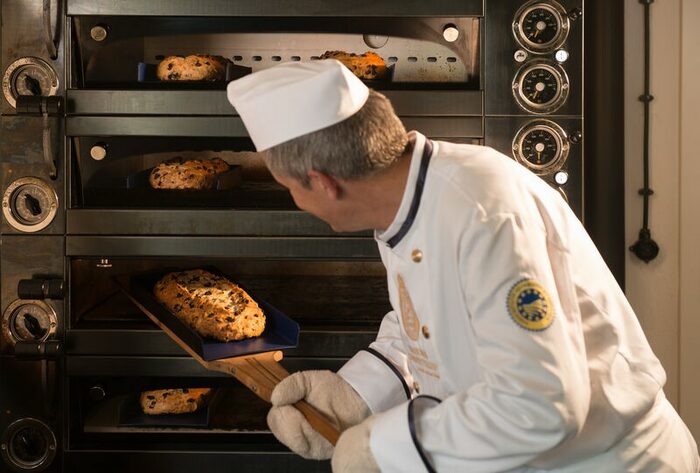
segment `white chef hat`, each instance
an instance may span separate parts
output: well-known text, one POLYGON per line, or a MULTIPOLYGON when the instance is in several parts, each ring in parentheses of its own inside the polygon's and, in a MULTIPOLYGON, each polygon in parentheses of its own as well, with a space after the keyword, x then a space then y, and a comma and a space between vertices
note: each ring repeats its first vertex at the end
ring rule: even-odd
POLYGON ((308 62, 294 62, 284 63, 249 75, 229 83, 227 87, 227 97, 242 119, 257 150, 262 151, 284 142, 338 123, 356 113, 365 104, 370 90, 348 69, 337 60, 328 59, 308 62))

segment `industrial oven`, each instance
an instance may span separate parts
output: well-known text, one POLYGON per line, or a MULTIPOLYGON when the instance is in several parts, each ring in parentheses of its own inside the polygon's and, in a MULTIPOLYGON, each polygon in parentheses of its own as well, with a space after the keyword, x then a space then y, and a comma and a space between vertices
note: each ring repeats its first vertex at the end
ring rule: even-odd
MULTIPOLYGON (((172 342, 122 293, 115 281, 122 276, 168 268, 217 267, 301 324, 300 346, 284 354, 287 369, 335 369, 372 340, 389 305, 384 271, 371 233, 335 234, 326 224, 297 209, 286 191, 275 183, 257 155, 240 119, 225 97, 226 82, 162 82, 153 77, 153 66, 169 55, 216 54, 231 60, 233 73, 243 74, 287 61, 312 61, 328 50, 378 53, 392 69, 389 80, 368 83, 389 97, 406 126, 435 139, 490 145, 509 155, 556 188, 584 223, 616 218, 622 156, 604 154, 587 136, 601 137, 610 126, 610 106, 586 102, 584 92, 609 72, 601 61, 595 73, 584 69, 584 46, 599 55, 609 51, 604 34, 589 44, 585 24, 595 12, 584 0, 462 0, 345 2, 340 0, 261 1, 239 0, 2 0, 2 86, 0 155, 2 210, 0 229, 0 471, 48 471, 77 473, 91 471, 330 471, 329 463, 303 461, 278 444, 265 425, 267 406, 233 379, 205 371, 172 342), (206 191, 162 192, 149 188, 144 177, 157 164, 176 155, 185 158, 222 158, 237 170, 236 183, 206 191), (217 393, 204 418, 151 424, 139 421, 133 401, 141 390, 211 386, 217 393), (597 118, 587 131, 589 114, 597 118)), ((603 248, 614 247, 616 234, 597 235, 603 248)))

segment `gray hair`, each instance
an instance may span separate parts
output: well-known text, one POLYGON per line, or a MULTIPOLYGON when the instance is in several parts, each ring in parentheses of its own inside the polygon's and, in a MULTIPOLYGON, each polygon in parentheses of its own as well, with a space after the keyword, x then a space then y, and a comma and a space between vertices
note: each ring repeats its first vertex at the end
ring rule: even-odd
POLYGON ((380 93, 370 90, 369 98, 357 113, 339 123, 280 144, 262 153, 265 163, 274 173, 292 177, 308 188, 309 183, 308 171, 314 170, 346 180, 365 177, 389 166, 403 153, 408 143, 408 136, 405 128, 395 113, 390 101, 380 93))

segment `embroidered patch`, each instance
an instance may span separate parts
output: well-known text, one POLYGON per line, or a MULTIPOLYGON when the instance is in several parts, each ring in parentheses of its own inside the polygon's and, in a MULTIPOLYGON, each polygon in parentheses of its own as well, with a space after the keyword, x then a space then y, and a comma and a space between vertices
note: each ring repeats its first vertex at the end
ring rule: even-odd
POLYGON ((508 306, 509 312, 514 321, 527 330, 538 331, 544 330, 550 326, 554 319, 554 310, 551 299, 543 286, 539 283, 531 279, 523 279, 514 285, 510 291, 508 297, 508 306))
POLYGON ((399 274, 397 277, 399 290, 400 308, 403 327, 406 334, 412 341, 417 341, 418 339, 420 328, 420 322, 414 309, 413 304, 402 277, 399 274))

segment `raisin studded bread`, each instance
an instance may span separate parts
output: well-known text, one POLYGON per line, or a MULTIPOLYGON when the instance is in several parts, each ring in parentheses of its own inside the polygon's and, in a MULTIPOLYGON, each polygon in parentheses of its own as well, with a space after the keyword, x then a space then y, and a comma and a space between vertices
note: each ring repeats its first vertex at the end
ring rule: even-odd
POLYGON ((242 288, 223 277, 215 275, 207 271, 198 269, 186 271, 169 273, 156 283, 154 290, 155 297, 174 314, 200 335, 227 342, 261 335, 265 327, 265 315, 258 305, 242 288))
POLYGON ((140 404, 144 413, 150 415, 175 414, 195 412, 207 404, 212 390, 209 388, 185 388, 183 389, 171 389, 151 390, 142 392, 140 396, 140 404))
POLYGON ((342 51, 326 51, 319 59, 334 59, 338 60, 342 63, 359 78, 369 80, 382 79, 386 77, 388 70, 384 61, 380 56, 373 52, 369 51, 359 55, 342 51))
POLYGON ((201 160, 197 159, 184 161, 180 156, 161 163, 152 170, 149 176, 149 182, 152 188, 156 189, 203 190, 213 189, 215 182, 215 178, 217 174, 225 172, 229 170, 229 165, 223 160, 219 158, 215 158, 208 160, 201 160))
POLYGON ((191 55, 186 57, 180 56, 169 56, 162 60, 159 64, 156 72, 158 79, 165 81, 222 81, 226 79, 226 69, 227 65, 230 61, 222 56, 202 55, 191 55))

